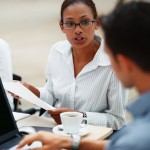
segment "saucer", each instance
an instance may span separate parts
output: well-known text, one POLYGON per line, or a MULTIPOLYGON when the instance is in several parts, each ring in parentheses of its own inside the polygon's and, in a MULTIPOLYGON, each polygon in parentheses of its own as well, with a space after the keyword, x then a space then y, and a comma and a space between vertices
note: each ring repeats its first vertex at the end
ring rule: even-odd
MULTIPOLYGON (((69 134, 65 133, 63 129, 63 125, 59 125, 55 126, 52 130, 54 133, 67 136, 72 136, 69 134)), ((89 134, 90 131, 87 125, 86 127, 80 128, 80 130, 78 134, 79 135, 83 137, 84 136, 88 134, 89 134)))

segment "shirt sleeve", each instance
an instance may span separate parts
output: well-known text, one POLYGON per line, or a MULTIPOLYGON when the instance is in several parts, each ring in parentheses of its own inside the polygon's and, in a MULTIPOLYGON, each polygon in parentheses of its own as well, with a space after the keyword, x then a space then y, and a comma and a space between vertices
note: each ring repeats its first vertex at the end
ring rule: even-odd
MULTIPOLYGON (((44 87, 39 88, 40 94, 40 99, 41 99, 49 104, 53 106, 56 99, 55 99, 54 95, 53 86, 51 72, 51 61, 52 53, 51 51, 48 58, 48 62, 45 70, 46 82, 44 86, 44 87)), ((52 49, 51 50, 52 52, 52 49)))
MULTIPOLYGON (((107 146, 105 150, 134 150, 136 148, 134 146, 121 145, 119 146, 110 146, 108 149, 107 146)), ((137 150, 138 149, 136 149, 136 150, 137 150)))
POLYGON ((87 120, 89 124, 91 124, 105 126, 113 128, 113 130, 117 130, 121 128, 124 124, 125 126, 125 115, 126 111, 125 107, 127 103, 128 96, 128 92, 122 85, 118 80, 113 72, 111 79, 110 80, 108 91, 107 94, 107 98, 108 108, 102 112, 86 112, 87 116, 87 120))
MULTIPOLYGON (((112 139, 110 140, 112 141, 109 141, 105 148, 105 150, 135 150, 133 149, 138 150, 140 150, 139 146, 136 146, 138 145, 134 143, 133 139, 132 138, 131 140, 129 136, 127 142, 125 138, 124 141, 120 142, 119 141, 120 137, 121 139, 123 135, 124 136, 123 134, 120 134, 116 137, 118 138, 112 139), (128 141, 130 140, 130 142, 128 141)), ((142 150, 145 148, 143 146, 142 150)))
MULTIPOLYGON (((5 81, 9 82, 7 81, 12 81, 12 68, 11 55, 10 48, 8 44, 4 41, 1 38, 0 41, 0 76, 3 82, 5 81)), ((8 98, 10 105, 13 111, 14 108, 13 99, 13 98, 6 90, 6 94, 8 98)))

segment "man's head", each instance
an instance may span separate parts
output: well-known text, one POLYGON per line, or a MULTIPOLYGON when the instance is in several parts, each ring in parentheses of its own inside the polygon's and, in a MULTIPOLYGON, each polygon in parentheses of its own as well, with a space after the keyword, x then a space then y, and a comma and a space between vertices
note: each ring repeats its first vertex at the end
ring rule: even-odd
POLYGON ((112 65, 117 74, 118 77, 126 87, 130 87, 134 85, 134 83, 132 82, 135 69, 139 70, 142 72, 150 73, 150 3, 142 2, 131 2, 129 3, 120 5, 116 6, 116 7, 113 12, 106 16, 100 18, 101 25, 104 31, 106 47, 106 51, 110 56, 112 63, 112 65))

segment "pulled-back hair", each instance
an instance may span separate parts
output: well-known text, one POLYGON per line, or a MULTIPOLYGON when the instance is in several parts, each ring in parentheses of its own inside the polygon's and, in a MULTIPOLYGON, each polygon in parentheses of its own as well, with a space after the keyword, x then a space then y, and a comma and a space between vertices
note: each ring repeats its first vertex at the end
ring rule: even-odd
POLYGON ((125 4, 121 5, 117 5, 116 9, 113 12, 106 16, 100 17, 100 22, 105 34, 105 38, 107 46, 109 47, 113 55, 122 54, 133 60, 141 69, 145 71, 150 72, 150 3, 146 2, 132 2, 125 4))
POLYGON ((76 3, 82 3, 90 7, 92 11, 94 19, 98 18, 97 17, 97 13, 95 5, 93 1, 91 0, 64 0, 63 4, 62 2, 61 11, 61 18, 60 22, 63 23, 63 13, 65 9, 71 5, 75 4, 76 3))

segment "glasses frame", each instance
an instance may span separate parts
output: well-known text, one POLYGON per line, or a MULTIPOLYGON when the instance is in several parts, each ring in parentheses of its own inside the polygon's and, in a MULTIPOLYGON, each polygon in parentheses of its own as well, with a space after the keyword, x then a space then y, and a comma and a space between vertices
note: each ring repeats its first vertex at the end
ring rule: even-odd
MULTIPOLYGON (((78 26, 83 29, 88 28, 90 27, 83 27, 81 24, 81 22, 77 23, 73 22, 74 23, 74 27, 68 28, 67 26, 67 28, 62 25, 66 24, 68 23, 64 23, 60 24, 65 28, 63 29, 72 30, 76 28, 76 26, 78 26)), ((96 20, 89 20, 89 22, 92 22, 92 26, 95 21, 96 23, 96 20)))

